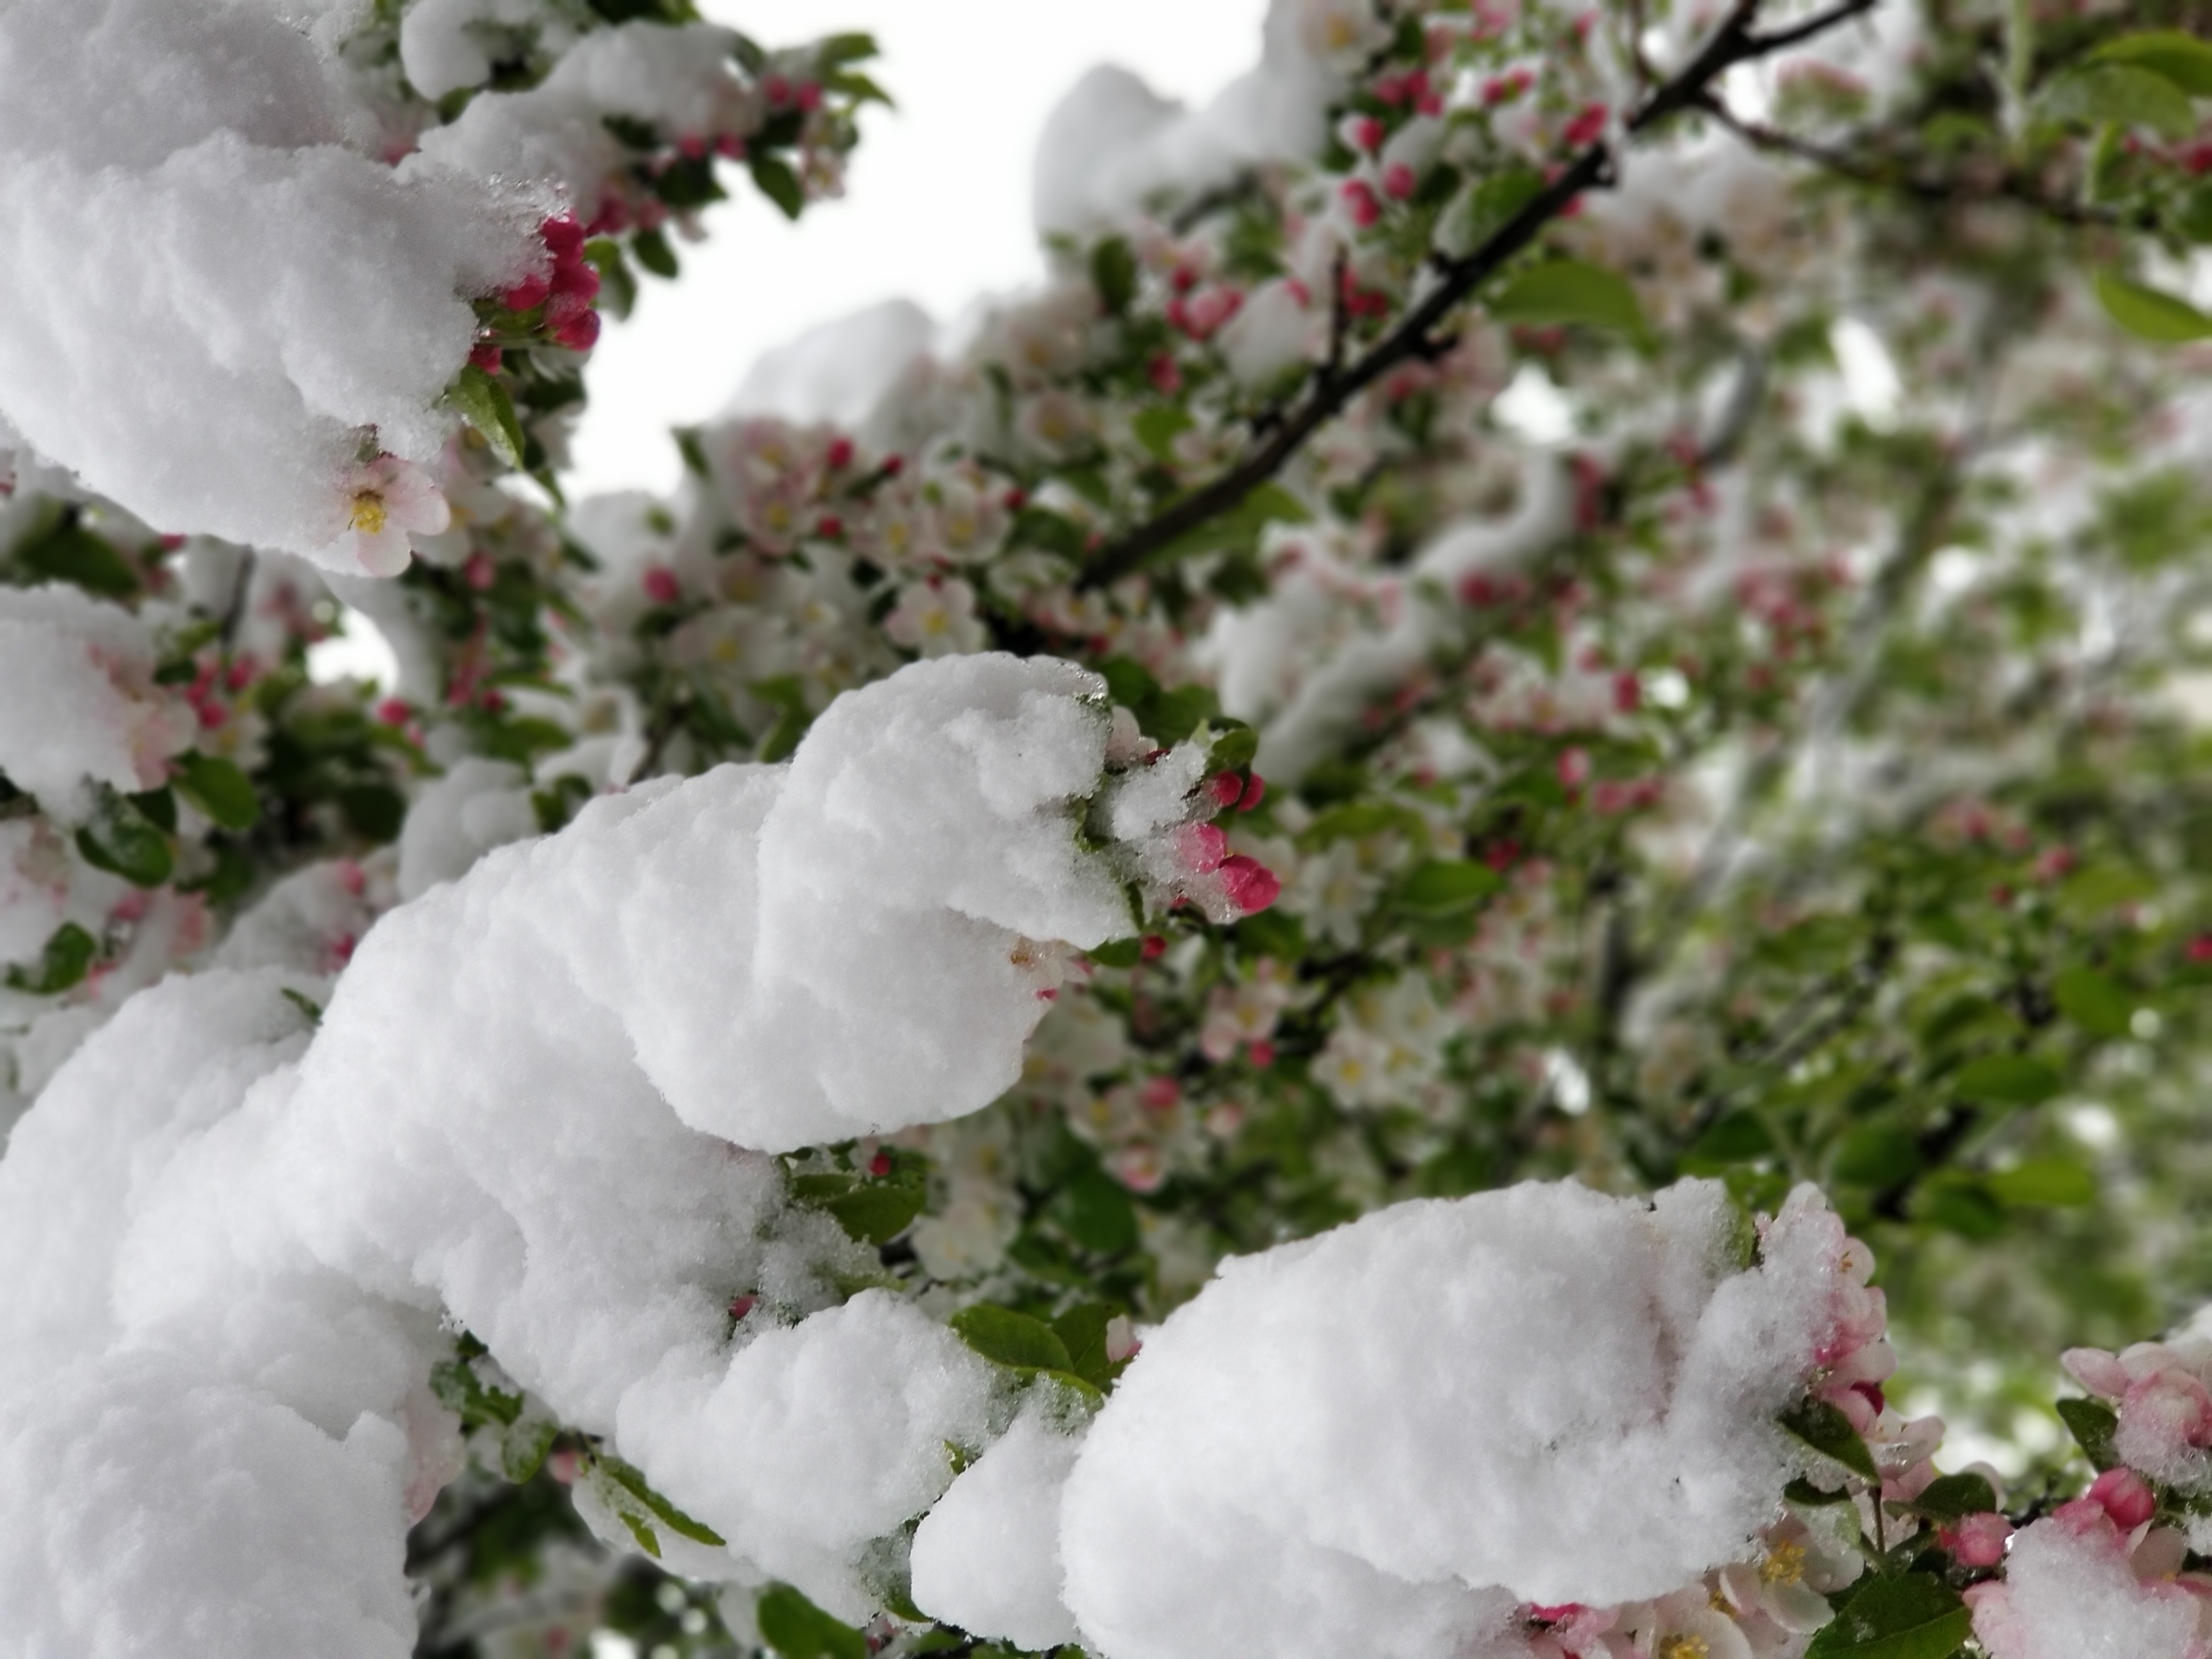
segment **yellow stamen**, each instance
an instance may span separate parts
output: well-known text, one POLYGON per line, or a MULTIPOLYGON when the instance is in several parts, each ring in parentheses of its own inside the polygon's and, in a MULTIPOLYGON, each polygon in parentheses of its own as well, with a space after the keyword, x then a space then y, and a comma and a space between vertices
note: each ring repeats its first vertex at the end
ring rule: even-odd
POLYGON ((1770 1585, 1793 1585, 1802 1582, 1805 1573, 1808 1552, 1802 1543, 1785 1540, 1774 1545, 1759 1569, 1759 1580, 1770 1585))
POLYGON ((372 490, 363 490, 354 495, 350 526, 370 535, 379 534, 385 529, 387 520, 387 508, 381 495, 372 490))
POLYGON ((1692 1634, 1679 1633, 1662 1638, 1656 1648, 1656 1659, 1710 1659, 1711 1646, 1703 1638, 1692 1634))

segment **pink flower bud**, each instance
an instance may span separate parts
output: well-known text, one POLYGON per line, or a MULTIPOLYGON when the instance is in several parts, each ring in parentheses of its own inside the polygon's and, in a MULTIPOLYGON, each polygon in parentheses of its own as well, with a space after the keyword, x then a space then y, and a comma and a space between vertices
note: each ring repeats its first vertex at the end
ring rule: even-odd
POLYGON ((868 1170, 870 1176, 879 1178, 887 1176, 890 1171, 893 1164, 887 1152, 878 1151, 870 1161, 868 1170))
POLYGON ((1182 1095, 1181 1085, 1176 1078, 1157 1074, 1145 1080, 1139 1091, 1139 1101, 1146 1109, 1155 1112, 1166 1112, 1178 1103, 1182 1095))
POLYGON ((1355 226, 1362 229, 1372 228, 1380 219, 1382 209, 1371 189, 1363 179, 1347 179, 1340 189, 1340 194, 1355 226))
POLYGON ((1255 772, 1250 775, 1237 805, 1240 811, 1249 812, 1258 807, 1263 801, 1267 790, 1265 780, 1255 772))
POLYGON ((1960 1564, 1972 1568, 1992 1568, 2001 1564, 2013 1528, 2004 1516, 1991 1510, 1965 1516, 1940 1533, 1941 1540, 1960 1564))
POLYGON ((1244 791, 1243 781, 1235 773, 1225 771, 1216 775, 1208 781, 1207 789, 1218 807, 1224 810, 1236 805, 1241 799, 1244 791))
POLYGON ((1263 911, 1275 902, 1280 893, 1280 881, 1273 872, 1249 855, 1237 854, 1222 860, 1218 872, 1229 898, 1247 915, 1263 911))
POLYGON ((503 304, 512 312, 527 312, 543 305, 551 293, 550 274, 527 277, 507 289, 501 296, 503 304))
POLYGON ((1268 1069, 1275 1060, 1275 1051, 1273 1043, 1265 1040, 1252 1042, 1248 1049, 1248 1059, 1256 1069, 1268 1069))
POLYGON ((463 578, 469 587, 479 592, 489 591, 494 585, 496 579, 495 566, 488 554, 479 550, 471 554, 463 568, 463 578))
POLYGON ((2061 1356, 2061 1365, 2088 1391, 2106 1400, 2118 1400, 2124 1395, 2131 1380, 2122 1361, 2110 1352, 2093 1348, 2079 1347, 2068 1350, 2061 1356))
POLYGON ((727 1305, 728 1316, 733 1321, 741 1321, 757 1306, 757 1297, 748 1294, 733 1297, 727 1305))
POLYGON ((2100 1504, 2117 1527, 2128 1532, 2150 1520, 2156 1511, 2155 1496, 2140 1475, 2126 1468, 2117 1468, 2100 1473, 2085 1496, 2100 1504))
POLYGON ((832 471, 842 471, 850 466, 854 457, 854 447, 850 438, 840 435, 831 441, 825 455, 826 465, 832 471))
POLYGON ((1579 748, 1571 748, 1559 754, 1555 764, 1557 776, 1562 786, 1571 790, 1580 788, 1589 780, 1591 770, 1590 758, 1586 751, 1579 748))
POLYGON ((680 584, 674 573, 665 566, 653 565, 647 568, 641 576, 641 585, 648 599, 659 606, 676 604, 681 596, 680 584))
POLYGON ((488 374, 498 374, 503 367, 503 352, 500 346, 489 343, 481 343, 471 349, 469 363, 488 374))
POLYGON ((571 215, 547 218, 541 225, 539 234, 541 240, 557 262, 573 259, 580 254, 585 238, 582 227, 571 215))
POLYGON ((1210 824, 1188 824, 1175 832, 1176 854, 1185 868, 1195 873, 1209 873, 1221 867, 1228 854, 1224 832, 1210 824))
POLYGON ((1384 192, 1393 199, 1401 201, 1408 200, 1415 191, 1416 179, 1413 167, 1403 162, 1395 162, 1384 168, 1382 183, 1384 192))
POLYGON ((411 709, 407 702, 398 697, 385 698, 379 703, 375 711, 376 719, 382 723, 396 727, 404 726, 411 717, 411 709))
POLYGON ((595 344, 601 331, 601 319, 596 311, 585 311, 560 325, 553 333, 556 343, 567 349, 578 351, 587 351, 595 344))
POLYGON ((1386 137, 1386 130, 1382 122, 1377 118, 1370 116, 1357 118, 1352 125, 1352 141, 1357 148, 1371 155, 1381 149, 1386 137))
POLYGON ((1148 934, 1143 937, 1140 945, 1140 959, 1146 961, 1156 960, 1164 954, 1167 947, 1167 942, 1164 937, 1157 934, 1148 934))
POLYGON ((1563 131, 1563 139, 1567 144, 1579 148, 1595 142, 1603 132, 1609 112, 1603 104, 1590 104, 1571 120, 1563 131))

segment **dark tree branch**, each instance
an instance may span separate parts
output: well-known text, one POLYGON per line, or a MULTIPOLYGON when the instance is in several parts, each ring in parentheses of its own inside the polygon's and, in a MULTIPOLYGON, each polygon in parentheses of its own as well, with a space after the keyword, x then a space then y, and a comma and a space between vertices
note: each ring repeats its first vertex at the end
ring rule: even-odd
MULTIPOLYGON (((1232 510, 1276 473, 1358 395, 1403 362, 1434 355, 1436 332, 1457 307, 1531 244, 1583 191, 1609 182, 1613 156, 1610 143, 1601 139, 1587 149, 1478 247, 1462 258, 1435 262, 1438 283, 1378 343, 1346 367, 1315 374, 1303 398, 1266 436, 1226 471, 1101 550, 1079 574, 1078 586, 1095 588, 1120 580, 1188 533, 1232 510)), ((1707 90, 1729 68, 1798 43, 1871 9, 1879 0, 1846 0, 1788 29, 1758 35, 1749 29, 1759 0, 1737 0, 1726 19, 1688 65, 1645 100, 1625 124, 1629 137, 1654 129, 1676 115, 1700 106, 1707 90)))

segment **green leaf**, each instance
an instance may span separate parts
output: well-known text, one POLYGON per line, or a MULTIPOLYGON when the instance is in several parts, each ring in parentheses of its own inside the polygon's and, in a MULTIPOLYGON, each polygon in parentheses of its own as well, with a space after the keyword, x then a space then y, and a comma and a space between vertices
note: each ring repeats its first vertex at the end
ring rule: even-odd
POLYGON ((1472 252, 1540 193, 1543 186, 1542 175, 1527 168, 1490 174, 1463 191, 1442 216, 1438 232, 1439 246, 1449 258, 1462 258, 1472 252))
POLYGON ((2212 44, 2179 31, 2157 31, 2124 36, 2104 43, 2091 54, 2091 61, 2132 65, 2157 74, 2192 96, 2212 97, 2212 44))
POLYGON ((2133 1011, 2129 1000, 2114 982, 2094 968, 2075 963, 2061 969, 2054 977, 2053 995, 2062 1013, 2089 1034, 2106 1038, 2127 1036, 2133 1011))
POLYGON ((1414 868, 1400 884, 1393 898, 1397 908, 1419 915, 1433 917, 1460 913, 1474 908, 1502 888, 1503 878, 1486 864, 1463 860, 1431 860, 1414 868))
POLYGON ((1092 1169, 1073 1177, 1055 1198, 1052 1212, 1072 1243, 1100 1255, 1119 1256, 1135 1248, 1139 1236, 1134 1207, 1127 1188, 1103 1170, 1092 1169))
POLYGON ((1953 1078, 1955 1092, 1966 1098, 2001 1104, 2034 1105, 2049 1099, 2059 1092, 2063 1081, 2051 1067, 2022 1055, 1998 1054, 1981 1057, 1963 1066, 1953 1078))
POLYGON ((323 1006, 291 987, 281 987, 280 993, 300 1013, 311 1029, 319 1026, 324 1012, 323 1006))
POLYGON ((1686 1167, 1711 1168, 1754 1161, 1776 1151, 1773 1137, 1762 1120, 1748 1110, 1738 1110, 1724 1115, 1708 1127, 1684 1152, 1682 1162, 1686 1167))
POLYGON ((2006 1212, 1982 1179, 1954 1172, 1932 1178, 1916 1193, 1911 1212, 1915 1217, 1971 1240, 1985 1241, 2001 1235, 2006 1225, 2006 1212))
POLYGON ((2119 128, 2145 127, 2167 138, 2186 137, 2195 126, 2188 94, 2163 75, 2130 64, 2101 63, 2070 70, 2051 81, 2035 100, 2035 114, 2045 122, 2094 129, 2109 125, 2119 128))
POLYGON ((472 364, 465 368, 447 396, 451 405, 485 439, 495 454, 510 466, 519 469, 523 466, 524 437, 507 389, 483 369, 472 364))
POLYGON ((1054 1320, 1052 1329, 1060 1338, 1071 1357, 1070 1368, 1073 1373, 1095 1388, 1103 1389, 1110 1384, 1120 1368, 1107 1355, 1107 1330, 1120 1310, 1111 1304, 1089 1301, 1072 1308, 1054 1320))
POLYGON ((1110 940, 1087 951, 1092 962, 1103 966, 1121 969, 1134 967, 1141 958, 1142 941, 1140 938, 1132 937, 1127 939, 1110 940))
POLYGON ((902 1232, 925 1208, 927 1192, 922 1183, 879 1180, 861 1183, 845 1194, 828 1200, 817 1206, 833 1217, 849 1236, 860 1243, 880 1246, 902 1232))
POLYGON ((1923 1572, 1868 1578, 1842 1607, 1835 1619, 1815 1634, 1807 1651, 1807 1659, 1949 1659, 1971 1632, 1972 1613, 1957 1592, 1940 1580, 1923 1572))
POLYGON ((2101 1401, 2086 1398, 2064 1398, 2056 1401, 2056 1409, 2075 1440, 2094 1467, 2101 1473, 2118 1465, 2113 1445, 2118 1418, 2112 1407, 2101 1401))
POLYGON ((1192 428, 1195 422, 1188 411, 1178 404, 1168 404, 1146 407, 1132 422, 1133 434, 1146 450, 1164 465, 1172 465, 1176 459, 1173 446, 1176 438, 1192 428))
POLYGON ((1218 771, 1241 771, 1249 767, 1256 755, 1259 739, 1258 732, 1240 723, 1230 726, 1215 736, 1209 748, 1209 763, 1218 771))
POLYGON ((1941 1476, 1930 1483, 1912 1502, 1912 1507, 1928 1516, 1944 1521, 1954 1520, 1964 1516, 1990 1511, 1996 1508, 1996 1494, 1988 1480, 1978 1474, 1968 1473, 1941 1476))
POLYGON ((1839 1408, 1824 1401, 1809 1399, 1778 1418, 1780 1426, 1808 1446, 1869 1481, 1877 1479, 1877 1470, 1869 1449, 1839 1408))
POLYGON ((620 245, 610 237, 597 237, 585 242, 583 254, 599 273, 602 285, 599 308, 619 319, 627 319, 634 309, 638 287, 620 245))
POLYGON ((861 1632, 831 1617, 791 1585, 772 1584, 756 1603, 755 1615, 763 1642, 787 1659, 868 1659, 867 1644, 861 1632))
POLYGON ((255 789, 245 774, 231 761, 194 751, 175 759, 173 787, 211 822, 225 830, 243 830, 253 824, 260 816, 260 803, 255 789))
POLYGON ((631 238, 631 251, 641 265, 649 271, 665 279, 675 280, 679 271, 678 261, 664 233, 657 228, 647 228, 635 232, 631 238))
POLYGON ((647 1483, 641 1471, 617 1456, 602 1452, 594 1458, 597 1466, 606 1476, 680 1536, 711 1547, 724 1547, 726 1540, 710 1528, 682 1512, 647 1483))
POLYGON ((4 980, 9 988, 36 995, 54 995, 81 982, 98 953, 98 942, 90 933, 74 922, 64 922, 45 943, 37 968, 27 971, 21 966, 9 968, 4 980))
POLYGON ((756 186, 792 221, 800 217, 805 207, 805 191, 799 178, 788 164, 771 155, 761 154, 752 156, 749 167, 756 186))
POLYGON ((817 63, 827 70, 880 56, 880 48, 873 35, 865 32, 844 32, 824 37, 815 48, 817 63))
POLYGON ((1893 1188, 1911 1180, 1923 1168, 1923 1159, 1914 1135, 1903 1125, 1887 1118, 1856 1124, 1838 1146, 1830 1171, 1837 1182, 1879 1190, 1893 1188))
POLYGON ((977 1304, 959 1311, 947 1322, 971 1349, 996 1364, 1018 1368, 1073 1371, 1073 1358, 1060 1336, 1042 1322, 991 1304, 977 1304))
POLYGON ((1109 315, 1119 316, 1126 313, 1135 295, 1138 279, 1137 262, 1128 242, 1119 237, 1109 237, 1099 242, 1092 250, 1090 264, 1091 276, 1103 309, 1109 315))
POLYGON ((86 861, 143 888, 157 887, 167 880, 174 867, 169 842, 137 805, 110 792, 104 792, 92 821, 76 832, 76 842, 86 861))
POLYGON ((1984 1184, 2001 1200, 2009 1206, 2075 1206, 2088 1204, 2096 1195, 2096 1182, 2093 1173, 2075 1164, 2052 1158, 2026 1163, 1988 1176, 1984 1184))
POLYGON ((1489 314, 1502 322, 1544 325, 1579 324, 1620 330, 1638 335, 1644 331, 1644 320, 1632 287, 1615 271, 1580 261, 1558 259, 1532 266, 1515 276, 1488 303, 1489 314))
POLYGON ((2110 272, 2100 271, 2092 279, 2099 299, 2112 319, 2127 331, 2159 343, 2182 343, 2212 336, 2212 318, 2182 299, 2110 272))
POLYGON ((50 528, 25 538, 14 549, 14 560, 31 574, 48 580, 65 581, 105 597, 123 598, 136 593, 141 586, 137 572, 109 542, 82 526, 74 509, 68 509, 50 528))

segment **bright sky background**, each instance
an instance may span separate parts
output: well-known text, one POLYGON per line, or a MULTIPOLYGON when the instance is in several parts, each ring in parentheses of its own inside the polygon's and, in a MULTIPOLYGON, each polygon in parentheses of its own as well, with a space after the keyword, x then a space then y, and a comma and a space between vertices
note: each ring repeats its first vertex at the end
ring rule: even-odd
POLYGON ((575 442, 573 495, 629 486, 668 490, 680 472, 668 428, 705 420, 723 407, 753 358, 805 329, 884 299, 905 295, 945 320, 980 294, 1024 286, 1040 273, 1029 216, 1030 167, 1036 136, 1059 97, 1091 65, 1109 60, 1136 71, 1164 94, 1197 103, 1257 61, 1265 0, 704 0, 703 11, 773 47, 852 28, 874 33, 884 56, 868 68, 900 107, 867 111, 844 200, 817 206, 796 226, 787 222, 731 168, 734 198, 707 214, 709 240, 696 248, 676 242, 684 269, 674 285, 647 278, 633 319, 607 327, 589 372, 592 402, 575 442))

